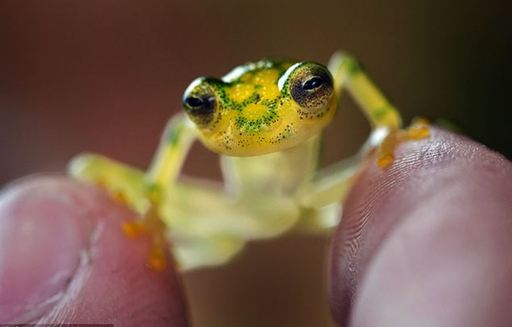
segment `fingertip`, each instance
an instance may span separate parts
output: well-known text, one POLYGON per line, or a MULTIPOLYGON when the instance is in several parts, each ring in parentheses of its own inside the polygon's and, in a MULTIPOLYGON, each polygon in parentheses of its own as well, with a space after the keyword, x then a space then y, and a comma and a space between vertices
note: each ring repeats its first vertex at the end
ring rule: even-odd
MULTIPOLYGON (((414 230, 420 235, 437 235, 428 226, 437 222, 448 232, 447 237, 463 239, 467 232, 464 228, 458 230, 444 228, 450 217, 465 217, 466 221, 454 219, 456 227, 463 227, 469 221, 467 217, 471 216, 482 225, 496 223, 498 217, 510 218, 512 210, 510 200, 512 196, 512 168, 509 161, 502 156, 477 143, 460 136, 441 130, 433 128, 430 138, 424 140, 404 143, 397 149, 396 159, 388 169, 381 169, 373 162, 368 165, 353 188, 345 205, 343 219, 332 242, 330 270, 330 296, 332 311, 339 324, 347 322, 354 307, 354 302, 359 300, 367 277, 371 275, 375 268, 374 263, 384 250, 384 244, 403 235, 397 232, 400 226, 406 223, 421 227, 414 230), (421 216, 427 219, 423 224, 415 212, 422 212, 421 216), (496 219, 485 219, 485 215, 494 215, 496 219)), ((404 243, 402 247, 417 249, 419 245, 411 245, 404 243)), ((392 298, 386 297, 386 302, 380 296, 381 305, 385 305, 392 298)), ((367 310, 368 306, 363 311, 367 317, 373 316, 367 310)))
MULTIPOLYGON (((38 268, 49 262, 57 261, 52 270, 46 269, 44 280, 58 279, 60 283, 52 283, 52 292, 43 292, 24 306, 23 312, 11 312, 10 322, 65 323, 106 323, 123 326, 151 325, 156 326, 186 326, 185 308, 176 271, 172 265, 160 273, 150 270, 146 265, 149 246, 148 240, 132 240, 124 236, 121 229, 122 222, 133 217, 133 213, 111 201, 103 192, 65 177, 34 177, 13 184, 0 195, 0 221, 14 221, 18 227, 31 223, 32 228, 24 233, 24 237, 36 240, 26 253, 23 265, 12 265, 12 251, 20 245, 0 232, 1 242, 8 242, 12 246, 2 254, 6 269, 11 274, 0 281, 12 284, 14 276, 22 274, 28 279, 35 277, 30 268, 38 268), (34 249, 48 248, 47 243, 51 245, 43 257, 44 262, 28 258, 39 257, 34 249), (52 302, 42 308, 36 304, 46 302, 50 297, 52 302), (41 231, 47 237, 41 238, 41 231)), ((13 304, 18 308, 21 298, 15 304, 12 297, 4 299, 4 304, 13 304)), ((28 287, 26 292, 32 292, 33 287, 28 287)))

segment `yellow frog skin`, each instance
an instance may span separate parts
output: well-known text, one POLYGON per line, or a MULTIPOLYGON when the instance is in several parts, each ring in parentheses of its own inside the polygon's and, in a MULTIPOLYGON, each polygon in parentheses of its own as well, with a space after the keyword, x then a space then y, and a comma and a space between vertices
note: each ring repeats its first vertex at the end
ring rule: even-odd
POLYGON ((226 263, 244 248, 245 244, 251 240, 275 237, 287 232, 326 233, 338 224, 342 202, 359 168, 370 152, 377 151, 377 163, 383 170, 393 162, 394 149, 400 142, 428 137, 428 125, 421 121, 402 131, 400 114, 387 100, 363 71, 354 58, 339 51, 332 58, 328 67, 309 61, 273 60, 260 60, 237 67, 222 78, 201 77, 193 81, 186 90, 183 97, 184 114, 178 114, 169 121, 151 166, 145 171, 93 154, 82 154, 73 159, 69 167, 70 174, 81 180, 100 185, 116 199, 134 211, 138 217, 126 223, 123 228, 127 235, 136 236, 145 232, 153 238, 153 248, 148 259, 149 265, 155 269, 164 269, 166 240, 170 240, 171 249, 180 268, 185 270, 226 263), (373 128, 370 137, 355 156, 320 171, 317 165, 322 130, 330 123, 335 113, 343 91, 347 91, 361 107, 373 128), (183 163, 192 143, 197 138, 209 149, 219 154, 223 177, 223 184, 188 178, 178 178, 183 163))

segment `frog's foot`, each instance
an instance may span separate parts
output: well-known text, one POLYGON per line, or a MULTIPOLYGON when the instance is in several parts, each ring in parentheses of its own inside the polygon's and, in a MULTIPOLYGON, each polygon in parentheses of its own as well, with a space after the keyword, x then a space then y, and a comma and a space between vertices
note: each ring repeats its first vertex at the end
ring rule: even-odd
MULTIPOLYGON (((156 211, 156 207, 153 203, 144 215, 140 217, 136 217, 127 221, 123 222, 121 227, 123 232, 128 238, 135 239, 145 236, 150 238, 151 244, 147 261, 148 266, 155 271, 163 271, 167 266, 166 245, 165 230, 166 226, 159 217, 156 211)), ((130 203, 125 193, 120 190, 113 189, 100 181, 97 181, 96 185, 104 190, 117 204, 130 208, 130 203)))
POLYGON ((377 156, 377 163, 380 168, 387 168, 392 164, 395 158, 394 153, 399 144, 403 142, 427 138, 430 134, 430 126, 428 121, 422 118, 416 118, 413 122, 407 129, 393 131, 383 140, 378 150, 377 156))
POLYGON ((143 217, 134 219, 127 221, 122 224, 122 230, 127 237, 134 239, 144 236, 149 237, 151 242, 150 248, 147 260, 147 265, 152 269, 156 271, 164 271, 168 263, 168 258, 166 254, 167 248, 167 244, 165 234, 165 229, 166 227, 164 223, 159 217, 153 206, 143 217))

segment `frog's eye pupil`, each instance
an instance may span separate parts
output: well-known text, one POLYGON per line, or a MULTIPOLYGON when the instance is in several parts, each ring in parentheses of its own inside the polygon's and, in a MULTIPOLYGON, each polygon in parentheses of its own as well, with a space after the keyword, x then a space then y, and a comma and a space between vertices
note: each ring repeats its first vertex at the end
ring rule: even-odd
POLYGON ((202 90, 202 92, 196 92, 184 96, 183 101, 184 108, 187 113, 192 120, 198 125, 202 127, 207 127, 214 120, 216 108, 216 99, 214 95, 209 92, 202 90))
POLYGON ((309 112, 326 108, 333 94, 333 80, 331 75, 327 68, 315 63, 308 63, 306 62, 294 69, 290 76, 289 83, 289 88, 290 94, 296 103, 301 107, 309 112))
POLYGON ((190 96, 191 97, 187 97, 185 100, 186 105, 191 106, 189 107, 194 108, 202 106, 204 103, 204 101, 198 97, 190 96))
POLYGON ((215 98, 208 96, 201 97, 195 96, 189 96, 184 99, 184 103, 190 113, 194 115, 202 115, 204 116, 212 114, 215 108, 215 98))
POLYGON ((307 91, 313 90, 318 88, 324 84, 324 80, 320 77, 318 76, 314 76, 303 83, 302 88, 307 91))

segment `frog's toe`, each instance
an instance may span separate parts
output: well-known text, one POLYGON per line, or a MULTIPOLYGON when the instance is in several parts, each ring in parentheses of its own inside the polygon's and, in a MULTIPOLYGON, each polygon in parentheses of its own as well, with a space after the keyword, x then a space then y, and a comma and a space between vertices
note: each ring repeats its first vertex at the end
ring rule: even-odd
POLYGON ((169 260, 167 256, 167 249, 164 244, 153 244, 148 255, 147 262, 148 267, 153 270, 159 272, 163 271, 167 268, 169 260))
POLYGON ((112 190, 110 193, 111 198, 117 203, 126 207, 129 202, 126 195, 123 191, 119 190, 112 190))
POLYGON ((426 119, 420 118, 416 118, 413 122, 407 129, 394 131, 389 134, 383 141, 379 147, 377 155, 377 165, 381 168, 387 168, 394 162, 395 158, 394 154, 397 147, 403 142, 419 140, 429 137, 430 133, 430 124, 426 119))
POLYGON ((413 122, 410 127, 405 130, 407 134, 406 136, 406 140, 418 140, 426 138, 430 136, 430 125, 429 121, 423 118, 416 118, 413 122))
POLYGON ((131 219, 133 220, 123 222, 121 226, 123 232, 125 236, 129 237, 127 238, 135 239, 146 233, 147 233, 147 231, 143 223, 135 219, 131 219))
POLYGON ((382 153, 384 154, 380 154, 377 160, 377 162, 378 166, 382 168, 386 168, 392 164, 394 160, 394 154, 392 153, 382 153))
POLYGON ((150 209, 146 214, 139 218, 135 218, 125 222, 120 226, 123 232, 129 239, 136 239, 145 236, 150 238, 151 244, 147 260, 147 265, 152 269, 156 271, 164 271, 168 265, 168 260, 167 251, 168 247, 165 236, 166 226, 156 213, 156 209, 150 209))

